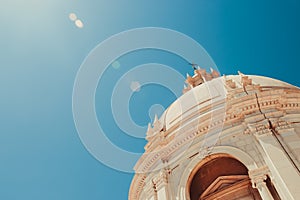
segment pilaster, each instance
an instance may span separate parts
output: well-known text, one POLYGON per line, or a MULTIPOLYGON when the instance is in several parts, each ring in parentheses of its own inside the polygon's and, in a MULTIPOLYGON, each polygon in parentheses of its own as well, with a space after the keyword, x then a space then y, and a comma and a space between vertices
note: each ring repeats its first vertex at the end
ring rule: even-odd
POLYGON ((252 131, 262 148, 263 152, 261 152, 264 156, 265 163, 269 166, 270 171, 275 180, 277 180, 276 188, 283 200, 284 199, 288 199, 295 200, 300 199, 300 193, 298 187, 299 182, 300 184, 300 177, 296 169, 289 159, 288 155, 276 139, 268 124, 264 123, 257 123, 254 127, 253 123, 251 126, 256 128, 251 130, 252 131))
POLYGON ((161 171, 158 175, 158 176, 153 179, 153 181, 155 185, 157 193, 158 200, 171 200, 170 189, 169 190, 168 178, 168 174, 166 170, 161 170, 161 171))

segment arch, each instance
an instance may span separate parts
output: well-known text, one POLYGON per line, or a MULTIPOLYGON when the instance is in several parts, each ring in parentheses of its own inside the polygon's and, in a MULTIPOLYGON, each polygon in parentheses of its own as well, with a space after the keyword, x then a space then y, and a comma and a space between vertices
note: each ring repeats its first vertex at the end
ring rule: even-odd
MULTIPOLYGON (((222 156, 226 156, 234 158, 239 161, 249 170, 257 169, 257 165, 255 161, 252 158, 252 157, 245 152, 235 147, 229 146, 217 146, 212 149, 210 156, 210 158, 215 157, 222 156)), ((177 193, 177 197, 179 197, 179 199, 186 200, 190 200, 190 198, 187 190, 189 182, 189 177, 193 174, 191 173, 196 173, 196 169, 201 167, 201 164, 199 165, 204 158, 200 156, 195 156, 188 164, 182 174, 181 179, 178 186, 177 193)))

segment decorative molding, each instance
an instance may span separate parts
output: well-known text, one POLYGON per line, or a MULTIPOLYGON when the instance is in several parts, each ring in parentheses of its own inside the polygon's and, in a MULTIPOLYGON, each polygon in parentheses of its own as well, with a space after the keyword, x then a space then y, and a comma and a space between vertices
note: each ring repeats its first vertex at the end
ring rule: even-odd
POLYGON ((247 125, 247 129, 243 132, 247 134, 252 134, 256 136, 257 137, 265 136, 268 135, 272 135, 272 131, 270 129, 269 119, 265 119, 259 122, 250 124, 249 122, 247 125))
POLYGON ((233 192, 234 189, 238 190, 234 192, 238 192, 241 187, 242 186, 247 187, 247 186, 249 183, 249 177, 246 175, 229 175, 227 176, 221 176, 217 177, 209 187, 201 194, 200 199, 207 199, 207 197, 210 199, 219 193, 220 194, 221 193, 225 194, 228 193, 233 192), (227 187, 230 186, 232 187, 227 187))
MULTIPOLYGON (((223 131, 228 132, 232 128, 241 125, 241 132, 245 134, 252 134, 257 138, 274 134, 270 129, 269 121, 271 121, 271 126, 279 133, 283 131, 292 129, 292 123, 284 120, 278 120, 284 116, 291 113, 299 113, 300 109, 300 90, 291 86, 266 86, 254 85, 252 79, 245 75, 241 75, 241 84, 236 77, 223 81, 228 91, 228 95, 223 102, 213 102, 217 104, 203 107, 175 123, 165 131, 165 119, 157 120, 155 124, 149 126, 147 137, 149 141, 145 148, 146 152, 141 158, 136 165, 135 170, 139 173, 143 172, 144 174, 135 176, 132 183, 130 193, 130 200, 137 200, 145 184, 145 179, 148 175, 144 173, 154 170, 161 163, 167 162, 170 163, 175 154, 179 151, 186 145, 194 140, 202 137, 206 134, 215 129, 217 130, 220 126, 224 127, 223 131), (226 115, 210 123, 211 115, 209 112, 215 105, 219 106, 226 105, 226 115), (201 123, 195 125, 191 120, 197 121, 201 123), (186 129, 186 127, 196 126, 194 128, 186 129), (267 120, 260 119, 263 115, 267 120), (239 84, 247 88, 243 89, 239 84), (247 95, 245 90, 250 91, 247 95)), ((260 179, 253 178, 255 184, 261 183, 261 180, 265 180, 266 176, 261 175, 260 179)), ((255 170, 250 173, 254 174, 255 170)), ((216 151, 213 148, 212 152, 216 151)))
POLYGON ((235 82, 231 79, 227 79, 229 80, 226 80, 226 86, 227 86, 232 89, 235 89, 237 87, 235 82))
POLYGON ((252 85, 252 79, 251 79, 247 76, 242 75, 241 78, 241 82, 244 88, 245 87, 249 85, 252 85))
POLYGON ((157 192, 155 183, 152 181, 150 183, 149 181, 146 185, 145 183, 144 190, 144 191, 147 195, 155 197, 156 195, 157 197, 157 192))
MULTIPOLYGON (((183 94, 195 87, 213 79, 216 78, 220 77, 220 74, 215 70, 211 68, 211 72, 210 73, 208 72, 204 69, 201 69, 198 65, 198 67, 194 69, 194 75, 192 76, 190 76, 187 72, 185 84, 184 85, 183 94)), ((197 65, 195 64, 194 64, 192 65, 197 65)))
POLYGON ((293 129, 293 128, 292 124, 286 121, 278 120, 274 121, 276 120, 270 120, 271 123, 273 128, 275 128, 276 132, 277 131, 288 129, 293 129))
POLYGON ((168 182, 168 171, 164 169, 165 170, 161 170, 159 174, 153 179, 153 181, 155 185, 157 190, 158 190, 163 187, 166 186, 167 186, 168 182))
POLYGON ((269 170, 267 166, 264 166, 257 169, 251 170, 248 173, 252 183, 252 187, 254 188, 258 188, 262 186, 265 186, 265 180, 266 180, 269 173, 269 170))

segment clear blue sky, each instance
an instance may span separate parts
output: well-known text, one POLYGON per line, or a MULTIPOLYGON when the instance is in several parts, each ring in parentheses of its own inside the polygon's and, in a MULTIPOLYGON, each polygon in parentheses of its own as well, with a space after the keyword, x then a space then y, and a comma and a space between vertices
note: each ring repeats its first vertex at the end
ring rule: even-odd
MULTIPOLYGON (((98 1, 84 0, 80 1, 42 0, 1 0, 0 5, 0 98, 0 199, 10 200, 21 199, 66 200, 127 199, 129 187, 133 175, 108 168, 92 157, 81 143, 74 124, 72 113, 72 91, 76 73, 87 54, 99 43, 114 34, 133 28, 149 26, 165 27, 179 31, 193 38, 203 46, 214 60, 222 74, 236 74, 238 70, 246 74, 256 74, 276 78, 300 86, 299 76, 300 68, 299 62, 300 54, 300 2, 296 0, 281 1, 277 0, 211 0, 189 1, 98 1), (84 28, 78 29, 68 17, 72 11, 84 22, 84 28)), ((149 50, 130 54, 120 59, 121 66, 119 70, 109 69, 97 89, 106 88, 104 96, 96 96, 97 115, 111 141, 122 148, 136 152, 142 152, 145 141, 129 137, 119 130, 112 118, 110 107, 111 90, 118 77, 136 65, 151 62, 156 62, 170 65, 183 74, 193 71, 182 60, 167 53, 149 50)), ((144 87, 131 98, 130 111, 135 122, 144 126, 150 119, 148 113, 149 107, 154 104, 168 105, 176 98, 167 89, 155 86, 144 87)))

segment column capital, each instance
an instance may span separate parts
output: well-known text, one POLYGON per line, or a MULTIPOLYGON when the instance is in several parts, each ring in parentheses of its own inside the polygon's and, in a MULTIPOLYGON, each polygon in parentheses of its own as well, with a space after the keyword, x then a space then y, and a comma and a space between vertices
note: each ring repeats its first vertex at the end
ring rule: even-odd
POLYGON ((157 175, 159 176, 157 176, 153 179, 153 183, 155 184, 157 190, 158 190, 162 187, 167 185, 168 183, 168 175, 167 170, 163 170, 157 175))
POLYGON ((265 185, 266 184, 265 181, 267 178, 268 173, 269 175, 269 170, 267 166, 265 166, 255 169, 249 171, 248 173, 252 183, 252 187, 255 188, 260 188, 260 187, 265 185))

